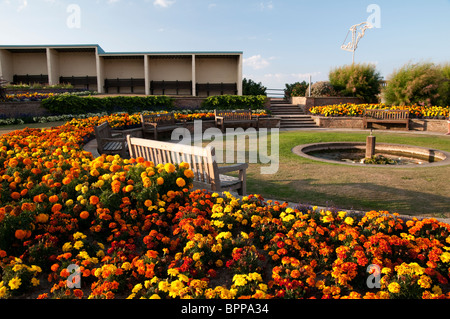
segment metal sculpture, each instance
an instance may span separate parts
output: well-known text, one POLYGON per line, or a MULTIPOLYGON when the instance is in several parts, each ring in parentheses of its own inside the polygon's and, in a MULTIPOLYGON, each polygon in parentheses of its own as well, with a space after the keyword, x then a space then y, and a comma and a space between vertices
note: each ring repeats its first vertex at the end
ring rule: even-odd
POLYGON ((353 25, 349 30, 345 39, 342 45, 341 44, 341 49, 345 50, 346 51, 352 52, 352 62, 354 65, 355 59, 355 52, 358 46, 360 40, 364 37, 366 30, 374 28, 371 24, 367 22, 366 22, 361 23, 356 25, 353 25), (352 33, 352 41, 346 44, 345 44, 349 36, 350 32, 352 33))

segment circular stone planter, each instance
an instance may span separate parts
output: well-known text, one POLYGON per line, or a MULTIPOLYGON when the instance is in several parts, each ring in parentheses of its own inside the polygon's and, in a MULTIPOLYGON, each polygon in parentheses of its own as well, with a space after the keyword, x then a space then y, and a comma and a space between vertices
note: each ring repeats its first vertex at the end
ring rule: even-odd
POLYGON ((393 153, 397 155, 414 158, 418 158, 424 160, 424 164, 398 165, 368 165, 360 163, 356 163, 346 162, 338 160, 326 159, 310 155, 311 152, 332 151, 365 151, 366 147, 366 143, 361 142, 336 142, 332 143, 320 143, 303 145, 297 146, 292 149, 293 153, 302 157, 323 162, 363 167, 377 167, 400 168, 415 168, 432 167, 450 165, 450 153, 444 151, 419 147, 407 145, 396 144, 376 143, 376 153, 393 153))

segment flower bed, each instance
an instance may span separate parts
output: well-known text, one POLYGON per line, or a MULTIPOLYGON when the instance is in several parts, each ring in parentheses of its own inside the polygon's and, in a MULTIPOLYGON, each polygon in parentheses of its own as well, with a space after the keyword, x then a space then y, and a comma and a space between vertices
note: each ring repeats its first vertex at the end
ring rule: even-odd
POLYGON ((352 216, 343 212, 320 211, 314 208, 291 209, 285 204, 263 200, 258 194, 238 199, 225 192, 225 196, 200 190, 189 191, 192 174, 188 164, 156 166, 141 159, 124 160, 117 156, 105 156, 95 159, 80 147, 101 117, 78 122, 71 121, 62 126, 46 130, 27 129, 0 136, 0 174, 1 178, 0 201, 0 298, 24 297, 49 298, 203 298, 445 298, 449 297, 450 227, 433 219, 404 221, 386 212, 370 212, 363 216, 352 216), (379 278, 379 289, 375 280, 368 286, 369 278, 379 278), (370 274, 367 269, 379 270, 380 274, 370 274), (79 270, 79 276, 74 276, 73 270, 79 270))
POLYGON ((450 107, 446 107, 432 106, 428 107, 415 105, 411 106, 390 106, 383 104, 335 104, 337 105, 332 105, 312 107, 309 112, 314 115, 319 115, 327 117, 337 117, 342 116, 357 117, 361 117, 366 109, 385 109, 406 110, 410 110, 411 118, 426 119, 447 119, 450 115, 450 107))

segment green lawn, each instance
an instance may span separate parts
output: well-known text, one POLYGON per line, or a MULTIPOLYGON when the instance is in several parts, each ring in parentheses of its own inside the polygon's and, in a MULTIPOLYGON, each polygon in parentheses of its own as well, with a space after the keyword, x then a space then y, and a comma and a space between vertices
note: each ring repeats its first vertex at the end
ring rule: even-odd
MULTIPOLYGON (((356 142, 364 142, 368 134, 364 132, 310 131, 280 132, 280 167, 277 175, 260 175, 261 164, 251 164, 247 173, 248 180, 247 193, 260 194, 264 197, 297 203, 366 211, 373 210, 383 210, 410 215, 426 215, 438 217, 450 216, 450 166, 423 168, 416 168, 357 167, 338 164, 330 164, 299 157, 291 152, 292 148, 298 145, 314 143, 347 141, 356 142)), ((445 136, 439 136, 385 132, 375 132, 378 143, 388 143, 405 144, 438 149, 450 152, 450 138, 445 136)))

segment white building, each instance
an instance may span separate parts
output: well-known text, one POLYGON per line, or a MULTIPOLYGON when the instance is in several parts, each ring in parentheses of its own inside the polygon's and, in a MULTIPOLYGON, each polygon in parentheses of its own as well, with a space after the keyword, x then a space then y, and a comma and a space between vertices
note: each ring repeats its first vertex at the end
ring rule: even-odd
POLYGON ((84 88, 102 93, 131 93, 151 95, 169 95, 202 96, 230 94, 242 95, 242 72, 243 52, 132 52, 128 53, 106 52, 98 45, 38 45, 22 46, 10 45, 0 46, 0 77, 12 83, 39 83, 52 85, 63 83, 70 83, 76 87, 84 88))

